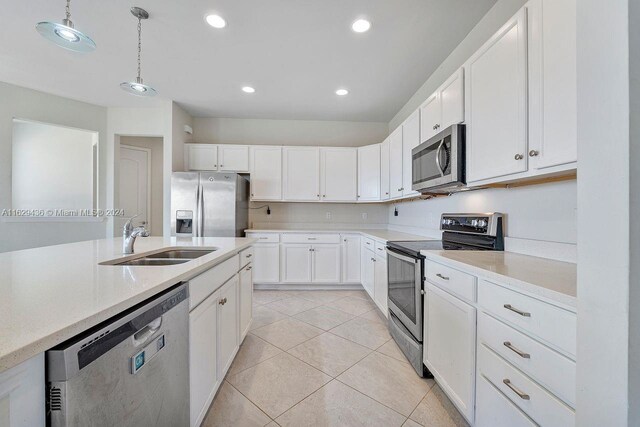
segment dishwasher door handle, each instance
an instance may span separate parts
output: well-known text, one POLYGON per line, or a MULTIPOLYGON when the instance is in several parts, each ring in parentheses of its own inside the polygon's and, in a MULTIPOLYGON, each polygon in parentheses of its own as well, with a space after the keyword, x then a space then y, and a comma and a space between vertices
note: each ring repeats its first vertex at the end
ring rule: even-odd
POLYGON ((162 317, 158 317, 149 323, 138 331, 133 335, 133 342, 136 347, 143 345, 159 330, 162 324, 162 317))

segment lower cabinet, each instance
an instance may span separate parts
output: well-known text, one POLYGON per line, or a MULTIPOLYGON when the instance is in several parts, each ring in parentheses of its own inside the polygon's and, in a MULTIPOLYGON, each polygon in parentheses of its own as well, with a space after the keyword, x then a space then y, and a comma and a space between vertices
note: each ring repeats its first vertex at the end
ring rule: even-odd
POLYGON ((44 427, 46 422, 45 417, 45 370, 44 353, 41 353, 5 371, 0 374, 0 426, 15 427, 44 427))
POLYGON ((375 256, 372 251, 368 250, 363 247, 361 253, 361 277, 362 285, 371 298, 374 299, 375 297, 375 256))
POLYGON ((381 311, 387 316, 388 308, 388 286, 387 263, 386 256, 376 255, 374 264, 374 301, 381 311))
POLYGON ((312 282, 317 283, 336 283, 340 282, 341 264, 341 244, 325 244, 321 245, 312 245, 312 282))
POLYGON ((190 326, 189 330, 190 362, 190 426, 198 426, 202 422, 217 390, 221 379, 217 373, 217 353, 218 308, 220 297, 220 291, 216 291, 190 312, 189 318, 190 326))
POLYGON ((276 283, 280 281, 280 247, 279 243, 260 243, 254 245, 253 277, 254 283, 276 283))
POLYGON ((438 383, 469 422, 473 424, 474 416, 476 333, 476 309, 472 306, 437 287, 428 282, 427 287, 426 331, 427 343, 424 358, 424 362, 433 374, 438 383))
POLYGON ((253 284, 252 274, 253 270, 252 264, 249 264, 240 271, 239 294, 239 320, 240 342, 241 344, 250 328, 252 317, 252 306, 253 284))
POLYGON ((476 427, 494 427, 498 426, 521 427, 533 427, 538 425, 530 419, 515 405, 483 376, 479 375, 477 380, 476 393, 476 427))
POLYGON ((217 341, 218 357, 217 370, 218 378, 222 379, 229 368, 237 351, 239 346, 238 333, 238 295, 239 275, 235 275, 219 290, 217 332, 217 341))
POLYGON ((307 244, 283 244, 281 247, 281 281, 287 283, 307 283, 311 282, 311 272, 312 246, 307 244))
POLYGON ((361 283, 360 259, 361 255, 361 239, 359 235, 350 235, 346 234, 341 236, 342 244, 342 283, 361 283))

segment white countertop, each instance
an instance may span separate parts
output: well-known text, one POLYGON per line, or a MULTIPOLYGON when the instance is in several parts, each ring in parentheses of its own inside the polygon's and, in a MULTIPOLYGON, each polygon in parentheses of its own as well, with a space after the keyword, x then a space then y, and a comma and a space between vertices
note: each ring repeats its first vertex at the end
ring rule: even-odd
POLYGON ((244 238, 178 238, 148 237, 137 239, 135 245, 136 257, 143 253, 167 247, 184 247, 217 248, 214 252, 182 264, 167 266, 121 266, 99 265, 102 261, 132 257, 122 255, 122 238, 96 240, 10 252, 0 254, 0 373, 72 337, 182 281, 190 278, 216 265, 253 243, 256 239, 244 238))
POLYGON ((494 280, 498 282, 565 306, 574 310, 577 305, 577 272, 576 264, 547 259, 510 252, 486 251, 455 251, 431 250, 420 252, 428 259, 438 262, 443 262, 454 267, 489 280, 494 280))
POLYGON ((422 236, 384 229, 365 229, 349 228, 343 229, 303 228, 283 228, 281 227, 276 229, 248 229, 244 231, 247 233, 313 233, 352 234, 359 234, 365 237, 371 238, 375 240, 387 242, 388 241, 419 240, 440 240, 422 236))

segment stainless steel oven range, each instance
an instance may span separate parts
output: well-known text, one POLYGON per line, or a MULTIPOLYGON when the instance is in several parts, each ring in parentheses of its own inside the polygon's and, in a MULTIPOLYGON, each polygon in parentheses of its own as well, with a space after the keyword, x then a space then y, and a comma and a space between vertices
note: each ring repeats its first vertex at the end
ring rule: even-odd
POLYGON ((390 241, 387 246, 388 272, 388 306, 389 312, 388 321, 390 333, 398 345, 420 376, 432 376, 423 364, 423 354, 424 284, 425 278, 424 257, 420 251, 425 250, 504 250, 502 215, 498 213, 482 213, 478 214, 442 214, 440 228, 443 232, 442 240, 398 241, 390 241))

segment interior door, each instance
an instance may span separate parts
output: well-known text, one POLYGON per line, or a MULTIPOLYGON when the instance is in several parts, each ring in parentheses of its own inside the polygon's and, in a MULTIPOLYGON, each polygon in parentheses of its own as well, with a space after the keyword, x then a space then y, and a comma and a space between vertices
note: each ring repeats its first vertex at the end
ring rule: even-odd
POLYGON ((121 145, 120 150, 119 177, 119 208, 124 210, 124 217, 116 217, 116 232, 120 233, 124 224, 128 218, 133 216, 138 215, 134 222, 148 227, 149 219, 150 195, 150 150, 136 147, 121 145))
POLYGON ((356 201, 357 191, 357 148, 320 148, 321 180, 321 201, 356 201))
POLYGON ((390 198, 402 197, 403 169, 403 151, 402 126, 399 126, 389 137, 390 150, 389 159, 389 176, 390 198))
POLYGON ((316 147, 283 147, 284 200, 307 201, 315 201, 320 200, 320 178, 319 174, 320 168, 319 149, 316 147))

